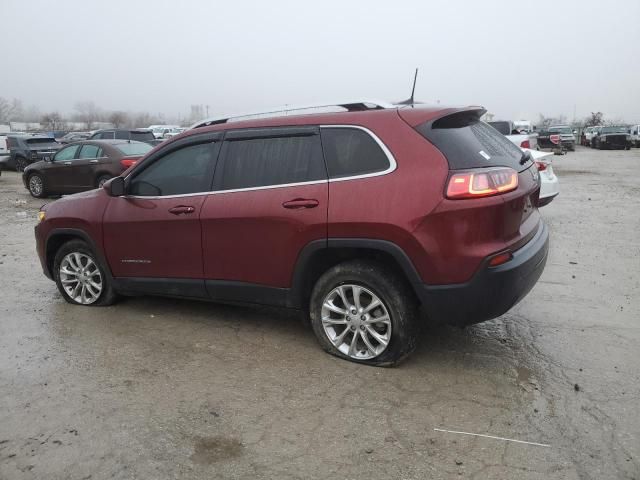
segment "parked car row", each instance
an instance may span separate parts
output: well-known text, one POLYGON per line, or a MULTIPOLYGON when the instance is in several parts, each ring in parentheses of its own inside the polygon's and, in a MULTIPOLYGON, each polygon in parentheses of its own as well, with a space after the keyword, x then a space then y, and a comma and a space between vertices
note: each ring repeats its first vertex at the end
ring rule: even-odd
POLYGON ((637 137, 640 130, 640 126, 636 125, 631 127, 623 126, 599 126, 587 127, 583 132, 581 139, 581 144, 585 146, 602 150, 605 149, 624 149, 629 150, 634 143, 635 137, 635 145, 640 147, 640 138, 637 137))

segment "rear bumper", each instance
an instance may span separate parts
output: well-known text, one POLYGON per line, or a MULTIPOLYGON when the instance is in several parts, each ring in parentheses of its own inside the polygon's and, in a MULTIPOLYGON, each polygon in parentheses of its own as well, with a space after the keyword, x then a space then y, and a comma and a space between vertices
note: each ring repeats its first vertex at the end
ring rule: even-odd
POLYGON ((512 260, 498 267, 489 267, 485 264, 469 282, 463 284, 430 286, 422 285, 418 292, 424 308, 431 320, 459 326, 471 325, 495 318, 505 313, 524 297, 533 287, 544 270, 548 254, 549 236, 547 227, 542 222, 538 232, 526 245, 514 252, 512 260))

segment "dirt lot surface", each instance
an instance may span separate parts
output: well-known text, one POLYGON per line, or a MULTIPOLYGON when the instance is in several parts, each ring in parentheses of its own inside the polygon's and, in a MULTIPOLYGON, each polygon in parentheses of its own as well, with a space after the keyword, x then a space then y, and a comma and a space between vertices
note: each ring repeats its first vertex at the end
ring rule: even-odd
POLYGON ((445 327, 426 327, 416 353, 397 369, 362 367, 324 354, 297 316, 288 312, 155 298, 130 298, 106 309, 66 305, 52 282, 43 277, 35 251, 33 228, 41 201, 30 198, 15 172, 3 172, 0 181, 0 479, 328 478, 413 479, 438 478, 571 479, 640 479, 640 189, 640 152, 581 150, 553 160, 561 182, 561 195, 542 211, 551 231, 551 253, 545 272, 531 294, 504 317, 464 330, 445 327), (445 432, 440 430, 475 433, 541 445, 445 432))

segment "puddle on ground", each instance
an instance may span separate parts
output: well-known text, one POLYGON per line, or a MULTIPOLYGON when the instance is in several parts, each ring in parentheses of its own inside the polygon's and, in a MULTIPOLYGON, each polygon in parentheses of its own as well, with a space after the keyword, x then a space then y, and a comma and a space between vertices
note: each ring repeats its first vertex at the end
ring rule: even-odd
POLYGON ((232 438, 221 437, 197 437, 194 445, 195 449, 194 453, 190 457, 193 462, 199 464, 210 464, 229 459, 238 457, 242 454, 243 446, 239 440, 232 438))

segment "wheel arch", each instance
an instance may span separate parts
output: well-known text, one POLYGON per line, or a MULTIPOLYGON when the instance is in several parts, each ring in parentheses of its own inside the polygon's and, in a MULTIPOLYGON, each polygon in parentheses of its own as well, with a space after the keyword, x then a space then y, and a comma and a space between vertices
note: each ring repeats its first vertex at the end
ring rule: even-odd
POLYGON ((97 248, 95 243, 91 238, 84 230, 72 228, 59 228, 51 231, 47 237, 45 244, 45 253, 46 267, 51 278, 53 278, 53 264, 57 251, 66 243, 73 240, 81 240, 87 243, 95 254, 97 260, 110 279, 112 279, 111 272, 109 266, 100 249, 97 248))
POLYGON ((359 259, 369 259, 383 264, 397 274, 411 286, 411 290, 419 300, 416 287, 422 284, 422 279, 408 256, 401 247, 392 242, 377 239, 359 238, 333 238, 326 240, 318 240, 308 243, 299 254, 292 277, 290 300, 293 308, 304 308, 308 304, 313 287, 320 276, 330 268, 345 261, 359 259))

